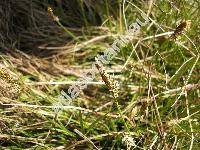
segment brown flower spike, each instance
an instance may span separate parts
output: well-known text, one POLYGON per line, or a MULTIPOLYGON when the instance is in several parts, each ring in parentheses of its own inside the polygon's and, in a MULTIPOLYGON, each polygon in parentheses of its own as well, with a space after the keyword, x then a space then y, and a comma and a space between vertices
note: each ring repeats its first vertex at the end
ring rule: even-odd
POLYGON ((177 26, 174 32, 171 36, 172 39, 176 39, 177 37, 183 33, 183 31, 188 31, 186 30, 190 29, 191 25, 191 20, 187 20, 185 21, 181 23, 179 23, 181 24, 177 26))
POLYGON ((0 97, 6 97, 12 99, 14 99, 18 97, 21 91, 21 88, 19 83, 17 79, 14 79, 9 71, 3 67, 0 66, 0 97))
POLYGON ((103 67, 104 66, 101 66, 97 63, 95 63, 96 66, 99 71, 102 78, 102 79, 107 86, 108 86, 109 90, 113 92, 114 98, 116 98, 120 95, 118 95, 119 91, 119 83, 112 78, 106 71, 103 67))

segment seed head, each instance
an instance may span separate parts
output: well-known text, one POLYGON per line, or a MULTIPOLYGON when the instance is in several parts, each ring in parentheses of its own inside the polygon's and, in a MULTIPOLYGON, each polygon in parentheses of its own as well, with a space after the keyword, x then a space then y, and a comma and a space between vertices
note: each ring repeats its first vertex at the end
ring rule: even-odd
POLYGON ((104 66, 101 66, 97 63, 95 63, 96 66, 99 71, 103 81, 104 81, 104 82, 108 87, 111 92, 113 92, 114 99, 115 97, 116 99, 119 95, 118 96, 119 90, 119 83, 113 78, 109 75, 103 67, 104 66))
POLYGON ((175 30, 171 37, 171 38, 175 39, 179 36, 185 31, 188 31, 191 27, 191 20, 187 20, 183 22, 178 25, 175 30))
POLYGON ((21 87, 17 79, 14 78, 8 70, 3 67, 0 66, 0 98, 1 96, 6 97, 12 99, 17 98, 19 95, 21 91, 21 87))
POLYGON ((54 21, 58 22, 59 20, 59 18, 58 17, 54 15, 53 10, 51 7, 48 7, 48 14, 52 17, 54 21))

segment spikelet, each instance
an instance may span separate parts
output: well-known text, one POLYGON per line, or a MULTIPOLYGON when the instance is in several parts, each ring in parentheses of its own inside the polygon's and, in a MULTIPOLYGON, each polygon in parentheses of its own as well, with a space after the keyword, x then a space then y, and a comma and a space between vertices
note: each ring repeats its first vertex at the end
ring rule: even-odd
POLYGON ((58 17, 54 15, 53 10, 49 5, 48 10, 48 14, 52 17, 54 21, 58 22, 59 20, 59 18, 58 17))
POLYGON ((12 78, 11 72, 10 72, 6 69, 4 67, 0 66, 0 97, 6 97, 12 99, 14 99, 18 97, 21 91, 21 87, 18 81, 18 80, 13 77, 12 78))
POLYGON ((119 95, 118 96, 119 90, 119 83, 110 76, 103 67, 104 66, 101 66, 97 63, 95 63, 96 66, 99 71, 103 81, 104 81, 104 82, 108 87, 111 92, 113 92, 114 99, 115 97, 116 99, 119 95))
POLYGON ((183 32, 184 31, 188 31, 191 27, 191 20, 187 20, 179 24, 176 28, 174 32, 171 36, 171 38, 176 40, 178 36, 179 37, 183 32))

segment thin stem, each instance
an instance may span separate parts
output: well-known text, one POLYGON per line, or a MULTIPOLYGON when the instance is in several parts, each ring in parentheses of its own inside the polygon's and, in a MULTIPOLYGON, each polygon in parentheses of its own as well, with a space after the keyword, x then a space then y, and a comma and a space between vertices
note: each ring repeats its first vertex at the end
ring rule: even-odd
POLYGON ((119 113, 123 120, 124 125, 125 125, 127 131, 130 132, 130 130, 127 124, 126 125, 126 121, 125 121, 123 116, 122 113, 121 108, 119 104, 117 99, 115 97, 115 103, 117 107, 119 113))

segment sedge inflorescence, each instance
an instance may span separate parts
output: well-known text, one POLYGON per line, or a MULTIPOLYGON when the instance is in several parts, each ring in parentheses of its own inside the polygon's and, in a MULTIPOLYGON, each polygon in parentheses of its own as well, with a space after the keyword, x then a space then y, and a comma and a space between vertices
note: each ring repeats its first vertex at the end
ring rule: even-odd
POLYGON ((19 95, 21 91, 21 88, 19 83, 18 80, 13 77, 12 76, 10 72, 6 69, 5 68, 0 66, 0 97, 5 97, 13 99, 13 98, 17 98, 19 95))
POLYGON ((59 22, 59 18, 58 17, 54 15, 53 10, 51 7, 48 7, 48 13, 53 19, 53 20, 57 22, 58 20, 59 22))
POLYGON ((191 20, 187 20, 182 22, 176 27, 176 28, 174 32, 171 37, 172 39, 176 39, 180 37, 180 36, 184 31, 188 31, 191 27, 191 20))
POLYGON ((119 90, 119 85, 118 81, 117 81, 109 75, 103 67, 104 66, 101 66, 97 63, 95 64, 100 73, 101 76, 103 81, 104 81, 104 82, 108 87, 111 92, 113 92, 114 99, 115 97, 116 99, 119 95, 118 96, 119 90))

